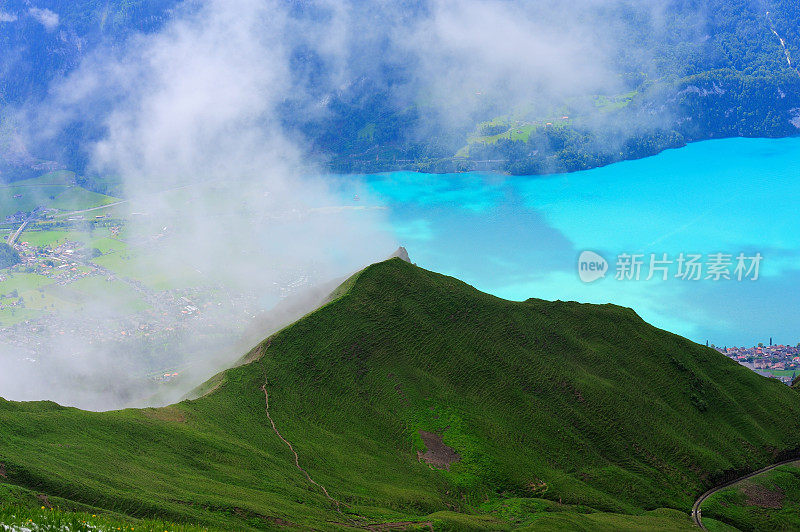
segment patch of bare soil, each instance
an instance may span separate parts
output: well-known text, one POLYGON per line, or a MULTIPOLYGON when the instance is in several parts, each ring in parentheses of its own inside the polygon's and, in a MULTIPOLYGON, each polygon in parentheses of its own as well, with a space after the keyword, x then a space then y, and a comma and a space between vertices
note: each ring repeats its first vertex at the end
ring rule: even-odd
POLYGON ((449 470, 451 464, 461 460, 461 456, 450 447, 444 444, 442 436, 434 433, 423 431, 418 431, 426 448, 425 453, 418 451, 418 459, 423 461, 436 468, 441 468, 449 470))
POLYGON ((178 422, 182 423, 186 421, 186 414, 181 410, 171 406, 167 407, 159 408, 150 408, 143 410, 144 415, 149 418, 163 421, 174 422, 178 422))
POLYGON ((245 365, 253 362, 262 358, 266 352, 266 351, 271 345, 272 337, 269 337, 266 341, 258 345, 249 352, 240 360, 238 365, 245 365))
POLYGON ((782 508, 785 496, 782 489, 772 490, 764 486, 751 483, 746 483, 740 488, 746 499, 745 504, 753 506, 758 506, 764 508, 778 509, 782 508))
POLYGON ((8 479, 6 470, 5 465, 4 463, 0 462, 0 477, 8 479))
POLYGON ((53 507, 49 500, 48 496, 44 494, 39 494, 36 496, 42 505, 43 505, 48 508, 52 509, 53 507))

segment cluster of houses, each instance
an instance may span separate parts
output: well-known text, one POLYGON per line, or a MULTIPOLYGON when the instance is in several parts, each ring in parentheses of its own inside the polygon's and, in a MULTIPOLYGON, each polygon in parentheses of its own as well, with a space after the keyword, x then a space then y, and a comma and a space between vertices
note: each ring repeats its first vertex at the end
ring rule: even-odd
MULTIPOLYGON (((6 215, 4 219, 4 223, 9 224, 16 224, 25 222, 27 220, 34 214, 38 217, 44 219, 52 219, 53 215, 59 212, 58 209, 43 207, 39 206, 31 212, 27 212, 20 210, 12 214, 6 215)), ((12 197, 16 199, 21 197, 21 194, 17 194, 12 197)))
POLYGON ((790 385, 794 376, 800 374, 800 344, 794 346, 777 344, 773 345, 771 339, 769 345, 760 344, 753 347, 722 347, 712 346, 719 352, 761 374, 770 377, 776 378, 790 385), (794 375, 777 375, 772 372, 787 372, 787 370, 793 371, 794 375))
POLYGON ((25 221, 28 217, 29 213, 21 211, 17 211, 16 213, 5 216, 5 223, 21 223, 25 221))
MULTIPOLYGON (((160 383, 171 383, 180 377, 175 368, 182 367, 188 361, 180 358, 162 360, 163 352, 190 353, 234 344, 241 336, 244 326, 263 312, 261 295, 250 292, 232 292, 212 286, 185 287, 165 290, 156 290, 135 279, 121 278, 109 270, 94 263, 92 247, 77 241, 59 241, 43 247, 27 241, 25 233, 13 244, 22 261, 10 269, 0 271, 0 282, 13 276, 34 273, 49 278, 44 284, 68 285, 85 277, 99 277, 109 281, 118 280, 128 285, 146 305, 129 310, 122 307, 106 308, 97 303, 98 312, 89 319, 82 315, 40 305, 38 315, 12 324, 0 324, 2 343, 33 361, 46 360, 55 345, 67 344, 78 346, 70 356, 81 358, 87 353, 101 350, 148 361, 150 372, 163 362, 171 371, 142 374, 160 383)), ((282 298, 310 284, 310 277, 292 272, 285 283, 276 283, 275 292, 282 298)), ((0 296, 0 308, 26 306, 21 295, 9 289, 7 297, 0 296)), ((108 219, 108 226, 113 236, 118 234, 123 227, 108 219)), ((66 297, 82 289, 76 286, 73 290, 56 288, 56 293, 66 297)), ((26 297, 28 293, 45 296, 44 288, 37 290, 33 288, 25 291, 26 297)))
POLYGON ((64 285, 86 276, 97 274, 97 268, 92 267, 91 263, 83 260, 87 251, 82 243, 67 241, 56 246, 39 247, 24 241, 13 244, 22 261, 18 268, 54 279, 59 284, 64 285))

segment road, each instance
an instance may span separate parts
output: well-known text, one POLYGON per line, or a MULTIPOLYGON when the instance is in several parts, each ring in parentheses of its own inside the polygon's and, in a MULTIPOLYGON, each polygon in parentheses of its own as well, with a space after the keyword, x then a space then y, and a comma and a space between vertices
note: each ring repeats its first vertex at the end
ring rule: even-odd
POLYGON ((14 244, 16 240, 23 231, 30 221, 30 219, 26 219, 14 233, 10 234, 7 243, 10 247, 14 244))
POLYGON ((701 495, 694 503, 691 514, 694 523, 702 529, 707 530, 702 524, 701 505, 708 497, 721 490, 739 482, 776 468, 783 465, 800 461, 796 458, 786 460, 770 465, 746 475, 722 484, 711 489, 701 495))
POLYGON ((128 203, 128 200, 121 200, 116 202, 115 202, 91 208, 56 214, 53 218, 61 218, 83 213, 106 209, 122 204, 128 203))
POLYGON ((13 245, 17 239, 27 226, 31 222, 36 220, 36 216, 41 207, 37 207, 33 209, 26 219, 15 232, 10 234, 6 244, 13 245))

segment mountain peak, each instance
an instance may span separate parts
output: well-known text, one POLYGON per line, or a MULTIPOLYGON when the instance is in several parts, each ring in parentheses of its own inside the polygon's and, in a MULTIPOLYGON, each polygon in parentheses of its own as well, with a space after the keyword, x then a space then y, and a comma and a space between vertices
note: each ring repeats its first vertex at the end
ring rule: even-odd
POLYGON ((387 259, 395 258, 399 258, 406 262, 411 263, 411 261, 407 251, 405 247, 401 246, 392 254, 387 259))

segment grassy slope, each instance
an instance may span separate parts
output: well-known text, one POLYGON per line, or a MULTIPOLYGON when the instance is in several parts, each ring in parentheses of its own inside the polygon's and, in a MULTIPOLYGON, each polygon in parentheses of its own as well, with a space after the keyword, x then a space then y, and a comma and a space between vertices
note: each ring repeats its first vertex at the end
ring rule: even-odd
POLYGON ((3 503, 0 507, 0 532, 17 532, 23 530, 33 532, 51 532, 55 531, 86 532, 129 530, 144 532, 163 532, 167 530, 174 532, 216 532, 206 527, 179 525, 161 520, 147 520, 135 519, 124 515, 111 513, 94 508, 75 504, 69 501, 53 497, 42 497, 33 492, 14 486, 0 484, 0 499, 3 503))
POLYGON ((64 211, 82 210, 107 205, 120 200, 107 195, 95 193, 73 184, 74 173, 61 171, 45 174, 38 177, 16 182, 10 185, 0 186, 0 222, 6 216, 21 211, 28 212, 39 206, 58 209, 64 211))
POLYGON ((149 516, 221 527, 269 528, 282 519, 318 528, 341 528, 334 523, 429 520, 439 527, 556 529, 565 526, 594 529, 688 528, 688 508, 714 475, 731 468, 754 468, 768 463, 778 451, 798 446, 799 398, 787 387, 759 376, 714 351, 645 324, 628 308, 533 300, 512 303, 482 293, 458 281, 394 259, 365 269, 339 298, 287 328, 257 348, 266 354, 253 362, 225 372, 209 395, 164 409, 90 413, 46 403, 0 402, 0 457, 10 482, 44 493, 139 517, 149 516), (464 458, 448 471, 430 469, 416 459, 422 443, 417 430, 437 431, 464 458), (267 424, 261 389, 267 375, 272 416, 283 436, 293 443, 302 465, 344 505, 345 517, 295 468, 292 455, 267 424), (664 506, 683 510, 647 512, 664 506))
POLYGON ((715 494, 703 504, 703 515, 711 517, 733 526, 740 530, 759 530, 768 531, 800 529, 800 464, 796 463, 780 467, 737 484, 715 494), (745 490, 752 489, 753 486, 761 487, 769 492, 780 493, 784 496, 781 508, 768 508, 748 500, 745 490))

